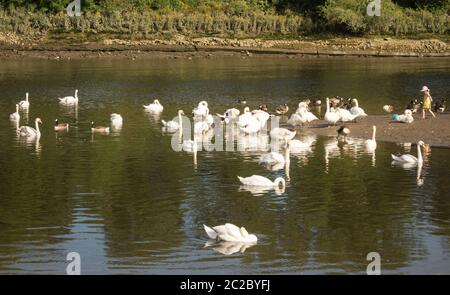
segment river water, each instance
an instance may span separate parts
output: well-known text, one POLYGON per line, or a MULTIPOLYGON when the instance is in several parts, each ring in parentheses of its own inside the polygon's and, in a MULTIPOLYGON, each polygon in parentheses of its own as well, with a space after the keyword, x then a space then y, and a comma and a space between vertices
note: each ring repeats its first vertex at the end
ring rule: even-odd
POLYGON ((416 153, 416 148, 380 142, 375 153, 367 152, 358 138, 348 145, 336 145, 335 138, 317 137, 311 148, 290 156, 289 179, 285 191, 257 192, 240 188, 237 176, 263 175, 271 179, 286 177, 286 169, 272 171, 257 163, 261 152, 223 151, 199 151, 195 166, 192 154, 174 151, 171 147, 171 134, 162 133, 160 119, 171 120, 181 108, 187 115, 200 100, 208 100, 212 114, 231 106, 243 109, 236 103, 237 97, 247 97, 249 105, 289 103, 293 109, 300 99, 330 96, 357 97, 368 114, 381 114, 383 103, 403 107, 411 97, 420 97, 420 86, 428 84, 434 97, 448 97, 450 81, 450 59, 307 58, 303 59, 273 58, 242 59, 234 57, 209 59, 170 59, 58 61, 30 60, 2 61, 0 65, 0 180, 0 274, 66 274, 66 253, 77 252, 81 255, 81 274, 308 274, 365 273, 367 265, 366 255, 370 252, 380 253, 382 274, 450 274, 450 184, 449 180, 450 150, 437 148, 425 153, 423 168, 392 166, 390 153, 416 153), (218 244, 207 247, 203 224, 214 226, 228 222, 241 226, 258 236, 258 243, 250 247, 218 244), (28 114, 21 113, 23 124, 33 124, 36 117, 42 118, 42 135, 38 142, 25 142, 17 138, 14 127, 7 117, 28 91, 31 104, 28 114), (125 121, 120 133, 90 135, 89 122, 107 126, 110 113, 120 113, 125 121), (143 112, 142 104, 149 103, 157 97, 166 108, 159 118, 143 112), (80 101, 77 108, 61 106, 56 97, 71 95, 76 87, 80 101), (71 124, 68 132, 53 132, 53 123, 56 118, 71 124))

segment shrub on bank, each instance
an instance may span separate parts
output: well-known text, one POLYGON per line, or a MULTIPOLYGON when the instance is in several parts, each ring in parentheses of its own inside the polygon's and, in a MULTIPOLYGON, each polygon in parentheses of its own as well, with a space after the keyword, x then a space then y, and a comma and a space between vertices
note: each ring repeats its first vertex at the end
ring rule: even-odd
POLYGON ((89 4, 81 17, 69 17, 60 5, 53 9, 33 9, 28 6, 16 8, 0 8, 0 31, 31 35, 52 32, 67 33, 71 32, 96 33, 131 34, 178 33, 192 36, 248 37, 281 36, 285 37, 316 33, 342 33, 358 35, 368 34, 405 36, 423 33, 449 34, 449 17, 446 9, 432 11, 400 7, 389 0, 382 0, 381 17, 369 17, 366 13, 367 4, 372 0, 328 0, 321 6, 317 15, 306 16, 286 9, 277 12, 268 0, 231 0, 223 1, 201 0, 146 0, 122 1, 114 0, 98 1, 90 0, 82 2, 89 4))

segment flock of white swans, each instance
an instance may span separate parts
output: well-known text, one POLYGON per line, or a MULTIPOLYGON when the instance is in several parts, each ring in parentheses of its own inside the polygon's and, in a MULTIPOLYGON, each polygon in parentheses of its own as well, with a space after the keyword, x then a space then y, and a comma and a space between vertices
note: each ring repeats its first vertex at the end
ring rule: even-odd
MULTIPOLYGON (((242 115, 239 109, 233 108, 228 109, 222 114, 217 114, 221 124, 232 125, 241 133, 245 135, 254 135, 263 131, 269 120, 275 114, 270 114, 264 106, 251 111, 244 100, 238 102, 244 106, 242 115)), ((284 167, 289 165, 290 151, 309 148, 314 140, 304 140, 294 139, 297 133, 286 128, 276 127, 269 132, 271 140, 281 145, 284 150, 284 154, 277 151, 262 154, 259 159, 260 163, 272 166, 284 167)), ((233 243, 240 243, 238 249, 246 249, 245 245, 250 246, 257 242, 256 235, 248 233, 244 227, 238 227, 229 223, 212 227, 204 226, 207 235, 211 240, 233 243)), ((209 110, 207 101, 201 101, 192 111, 194 122, 194 140, 183 140, 182 145, 183 150, 196 154, 198 149, 198 140, 212 131, 215 121, 209 110)), ((360 106, 357 99, 353 99, 351 108, 341 107, 335 102, 326 97, 326 111, 323 117, 329 126, 352 121, 358 118, 368 116, 360 106)), ((40 118, 35 118, 35 128, 28 126, 20 126, 20 112, 27 111, 30 107, 29 93, 26 93, 25 99, 20 101, 16 105, 16 111, 10 115, 10 120, 16 123, 18 136, 30 140, 38 140, 41 135, 39 124, 44 124, 40 118)), ((286 179, 279 177, 273 181, 260 175, 253 175, 246 177, 236 176, 244 187, 250 187, 257 191, 277 190, 282 189, 286 186, 286 179)), ((288 124, 294 126, 302 126, 319 118, 310 111, 309 106, 311 102, 307 100, 299 103, 296 111, 289 116, 288 124)), ((409 165, 416 165, 421 166, 423 161, 421 150, 424 143, 420 140, 417 145, 417 157, 410 154, 398 155, 392 155, 393 162, 409 165)), ((91 133, 102 133, 107 134, 113 129, 122 129, 123 119, 121 115, 115 113, 110 115, 110 126, 97 126, 91 121, 91 133)), ((178 117, 170 121, 161 121, 165 131, 171 132, 182 131, 184 111, 178 110, 178 117)), ((143 106, 146 111, 160 115, 164 109, 159 100, 155 100, 151 103, 143 106)), ((377 148, 376 135, 376 126, 373 126, 372 137, 363 142, 368 151, 374 152, 377 148)), ((74 95, 58 98, 59 103, 66 105, 77 105, 79 100, 77 89, 74 95)), ((337 131, 337 139, 347 143, 351 142, 346 138, 350 131, 347 126, 341 126, 337 131)), ((60 123, 56 118, 54 125, 54 131, 69 131, 69 123, 60 123)), ((406 110, 404 115, 397 116, 397 120, 402 120, 406 123, 410 123, 412 116, 411 111, 406 110)), ((288 104, 277 106, 275 113, 285 115, 289 109, 288 104)), ((336 145, 332 142, 333 147, 329 147, 329 151, 336 145)), ((316 106, 321 101, 315 101, 316 106)))

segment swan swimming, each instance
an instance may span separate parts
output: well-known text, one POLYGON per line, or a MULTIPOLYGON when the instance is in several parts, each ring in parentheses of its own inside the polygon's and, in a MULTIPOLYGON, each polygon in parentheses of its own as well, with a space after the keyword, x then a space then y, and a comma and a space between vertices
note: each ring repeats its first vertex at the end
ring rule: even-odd
POLYGON ((11 121, 14 121, 19 122, 20 120, 19 108, 19 104, 16 104, 16 110, 13 114, 12 112, 9 117, 11 121))
POLYGON ((279 187, 281 183, 282 187, 285 187, 285 180, 281 177, 276 178, 273 182, 269 179, 265 177, 257 175, 253 175, 249 177, 242 177, 238 176, 239 181, 244 185, 252 186, 269 187, 279 187))
POLYGON ((179 110, 178 113, 178 122, 174 121, 174 120, 166 122, 167 121, 162 120, 161 123, 162 121, 163 126, 170 130, 175 131, 179 129, 182 129, 182 115, 184 115, 184 111, 183 110, 179 110))
POLYGON ((121 129, 123 125, 123 119, 121 115, 116 113, 114 113, 110 115, 110 119, 111 127, 115 128, 116 129, 121 129))
POLYGON ((155 99, 152 104, 144 105, 142 106, 146 109, 145 110, 155 113, 160 113, 162 112, 164 107, 161 105, 158 99, 155 99))
POLYGON ((19 107, 22 109, 28 109, 30 105, 29 100, 29 94, 27 91, 25 100, 20 101, 19 103, 19 107))
POLYGON ((78 94, 78 89, 75 90, 75 95, 73 96, 67 96, 62 98, 58 98, 60 102, 60 103, 65 104, 76 104, 78 103, 78 99, 77 92, 78 94))
POLYGON ((371 150, 375 150, 377 147, 377 143, 375 138, 376 136, 376 126, 373 126, 373 129, 372 138, 365 141, 365 145, 367 149, 371 150))
POLYGON ((285 140, 291 140, 295 137, 296 133, 296 131, 291 131, 285 128, 281 128, 277 127, 273 129, 272 129, 270 133, 270 135, 271 139, 276 140, 274 139, 285 140))
POLYGON ((234 242, 251 243, 256 243, 257 239, 256 235, 248 233, 246 229, 243 227, 240 228, 230 223, 226 223, 225 225, 220 225, 212 227, 213 228, 203 225, 204 229, 209 238, 218 241, 234 242))
POLYGON ((36 118, 35 121, 35 129, 29 126, 21 126, 17 131, 19 135, 19 136, 23 137, 30 138, 40 137, 41 133, 39 127, 39 123, 42 124, 42 122, 40 118, 36 118))
POLYGON ((421 146, 425 145, 423 141, 419 141, 417 144, 417 151, 418 157, 416 158, 415 156, 408 154, 403 155, 399 156, 391 155, 394 162, 400 163, 404 163, 419 164, 423 163, 423 160, 421 150, 421 146))

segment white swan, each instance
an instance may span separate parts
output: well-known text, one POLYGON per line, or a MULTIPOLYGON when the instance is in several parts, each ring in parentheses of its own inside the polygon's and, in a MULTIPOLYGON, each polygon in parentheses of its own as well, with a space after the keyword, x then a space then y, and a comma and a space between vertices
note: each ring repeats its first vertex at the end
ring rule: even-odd
POLYGON ((354 104, 354 106, 350 109, 350 113, 359 117, 363 117, 368 116, 362 108, 360 107, 359 106, 358 100, 355 98, 352 100, 354 104))
POLYGON ((13 114, 12 112, 9 117, 11 121, 14 121, 19 122, 20 120, 19 108, 19 104, 16 104, 16 110, 13 114))
POLYGON ((285 163, 285 159, 283 155, 281 153, 277 152, 269 152, 271 153, 267 153, 260 156, 259 163, 268 164, 270 165, 280 163, 285 163))
POLYGON ((365 141, 365 145, 367 149, 371 150, 375 150, 377 147, 377 143, 375 138, 376 136, 376 126, 373 126, 373 128, 372 139, 368 139, 365 141))
POLYGON ((355 120, 360 115, 353 115, 350 111, 346 109, 338 108, 336 111, 339 116, 340 116, 340 120, 343 122, 350 122, 355 120))
POLYGON ((302 117, 301 115, 297 113, 293 113, 289 119, 288 119, 287 123, 293 126, 300 126, 306 123, 306 118, 302 117))
POLYGON ((77 92, 78 94, 78 89, 75 90, 75 95, 73 96, 67 96, 62 98, 58 98, 60 102, 60 103, 67 104, 74 104, 78 103, 78 99, 77 92))
POLYGON ((280 140, 284 140, 284 139, 288 140, 288 141, 293 139, 295 137, 296 133, 296 131, 291 131, 285 128, 281 128, 277 127, 273 129, 272 129, 270 133, 270 136, 272 140, 278 139, 280 140))
POLYGON ((249 234, 245 228, 243 227, 240 228, 230 223, 226 223, 225 225, 221 225, 215 226, 211 228, 205 225, 203 225, 206 233, 210 239, 221 241, 232 242, 253 243, 257 243, 257 237, 253 234, 249 234))
POLYGON ((182 115, 184 115, 184 114, 183 110, 179 110, 178 113, 178 122, 174 121, 175 120, 169 121, 167 122, 163 120, 161 121, 164 127, 168 128, 167 129, 175 131, 179 129, 182 129, 182 115))
POLYGON ((30 105, 29 100, 29 94, 27 91, 25 100, 20 101, 19 103, 19 107, 22 109, 28 109, 30 105))
POLYGON ((121 115, 119 114, 114 113, 110 115, 110 120, 112 127, 117 128, 121 128, 123 124, 123 119, 121 115))
MULTIPOLYGON (((256 118, 252 116, 251 118, 245 121, 247 123, 243 126, 239 127, 240 130, 246 134, 254 134, 259 132, 260 129, 261 131, 261 122, 256 118)), ((240 123, 243 124, 245 123, 240 123)))
POLYGON ((276 178, 273 182, 269 179, 265 177, 257 175, 253 175, 249 177, 242 177, 238 176, 238 178, 243 185, 253 186, 268 187, 279 187, 281 183, 282 187, 285 187, 285 180, 281 177, 276 178))
POLYGON ((311 146, 314 141, 315 140, 305 140, 303 141, 295 139, 289 142, 289 146, 292 151, 294 152, 298 150, 303 150, 311 147, 311 146))
POLYGON ((423 160, 421 150, 421 146, 425 145, 423 141, 419 141, 417 144, 417 151, 418 155, 417 159, 416 157, 409 154, 407 154, 399 156, 391 155, 394 162, 401 163, 406 163, 419 164, 423 163, 423 160))
POLYGON ((252 113, 254 118, 256 118, 260 123, 261 128, 265 128, 263 127, 267 124, 266 123, 270 117, 270 114, 262 110, 253 110, 252 113))
POLYGON ((252 120, 253 117, 249 107, 245 107, 244 110, 243 114, 238 117, 238 121, 237 124, 242 127, 246 126, 250 120, 252 120))
POLYGON ((43 124, 40 118, 36 118, 35 121, 35 129, 29 126, 22 126, 17 130, 18 134, 22 137, 31 138, 40 137, 41 133, 39 127, 39 123, 43 124))
POLYGON ((160 103, 158 99, 155 99, 152 104, 144 105, 142 106, 146 109, 145 110, 155 113, 161 113, 163 111, 163 107, 160 103))
POLYGON ((295 112, 298 114, 306 121, 304 122, 308 122, 308 123, 318 119, 312 112, 308 111, 308 109, 304 107, 300 108, 295 112))
POLYGON ((193 109, 192 113, 194 117, 206 117, 209 112, 208 107, 208 103, 205 101, 201 101, 196 108, 193 109))
POLYGON ((337 113, 333 111, 330 111, 330 102, 328 96, 326 99, 326 105, 327 107, 326 112, 324 116, 324 120, 330 125, 336 125, 336 124, 340 119, 340 115, 337 113))
POLYGON ((184 140, 182 144, 182 149, 187 152, 193 152, 193 153, 197 152, 198 148, 197 140, 196 139, 194 134, 194 140, 184 140))
POLYGON ((236 119, 240 115, 240 111, 239 110, 235 108, 231 108, 226 110, 223 115, 217 113, 215 114, 227 123, 231 121, 229 120, 233 120, 236 119))

